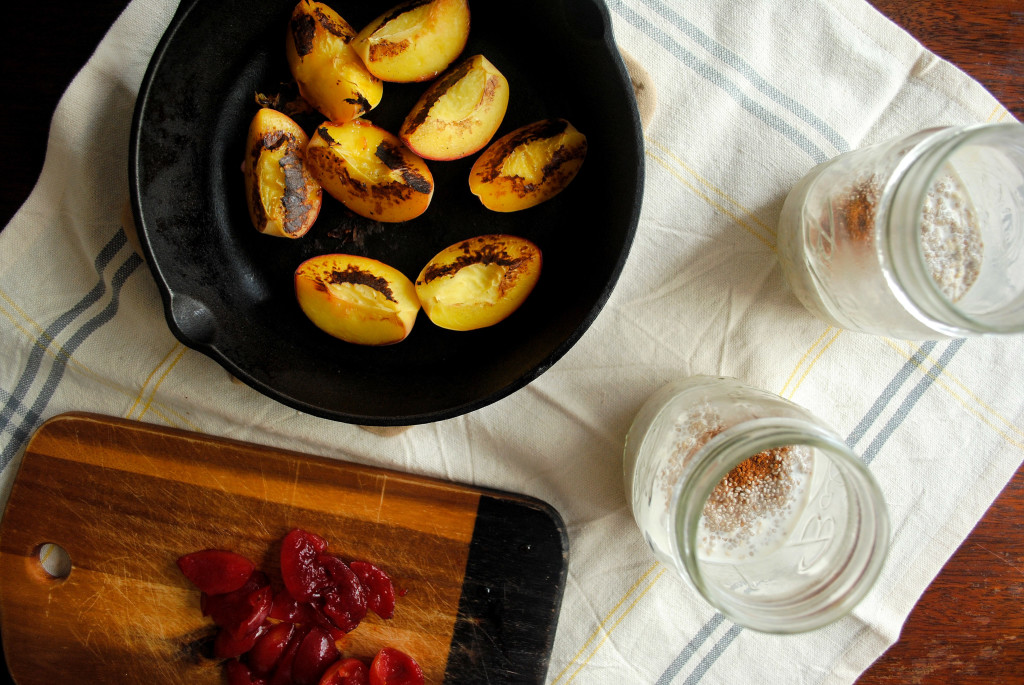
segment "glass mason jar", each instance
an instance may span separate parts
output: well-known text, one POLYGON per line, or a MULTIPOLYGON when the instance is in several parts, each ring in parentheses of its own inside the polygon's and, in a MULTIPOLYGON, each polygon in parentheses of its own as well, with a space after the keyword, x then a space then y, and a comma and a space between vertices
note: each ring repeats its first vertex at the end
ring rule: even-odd
POLYGON ((1024 332, 1024 125, 1014 123, 925 130, 903 138, 845 153, 812 169, 787 195, 778 226, 778 251, 784 274, 795 294, 810 311, 826 321, 843 328, 906 339, 927 339, 1024 332))
POLYGON ((624 452, 624 480, 626 495, 638 525, 657 559, 670 567, 713 606, 737 624, 765 632, 792 633, 816 629, 845 615, 862 599, 877 578, 888 549, 889 521, 883 496, 866 466, 833 431, 803 408, 776 395, 749 387, 734 379, 696 376, 665 385, 642 406, 627 435, 624 452))

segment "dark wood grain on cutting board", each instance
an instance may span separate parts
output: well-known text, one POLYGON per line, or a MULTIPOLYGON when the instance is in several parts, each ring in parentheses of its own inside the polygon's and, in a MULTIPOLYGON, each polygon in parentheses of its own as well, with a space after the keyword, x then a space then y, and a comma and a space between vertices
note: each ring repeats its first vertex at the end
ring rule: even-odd
POLYGON ((28 444, 0 528, 0 616, 8 665, 19 685, 52 684, 72 677, 86 683, 202 684, 223 682, 220 665, 209 656, 214 627, 198 610, 198 593, 176 568, 175 561, 183 553, 206 548, 230 549, 251 558, 279 586, 279 540, 292 527, 306 528, 327 538, 332 552, 346 560, 367 559, 386 569, 401 592, 393 619, 386 621, 370 616, 340 644, 344 654, 369 659, 385 644, 404 650, 418 660, 431 683, 477 683, 484 670, 491 683, 542 682, 545 672, 564 581, 565 535, 558 514, 537 500, 327 459, 98 416, 65 414, 44 424, 28 444), (37 560, 42 543, 56 543, 68 551, 74 568, 66 579, 49 578, 37 560))

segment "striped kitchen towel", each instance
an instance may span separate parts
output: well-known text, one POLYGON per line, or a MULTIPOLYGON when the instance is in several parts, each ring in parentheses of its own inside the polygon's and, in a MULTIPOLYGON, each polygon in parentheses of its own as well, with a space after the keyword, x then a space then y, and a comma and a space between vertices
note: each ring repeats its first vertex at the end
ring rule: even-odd
POLYGON ((608 0, 616 40, 633 64, 642 65, 644 88, 656 96, 646 114, 646 183, 643 209, 634 247, 610 302, 580 342, 538 380, 495 404, 464 416, 387 435, 302 415, 235 381, 216 363, 179 343, 168 330, 157 289, 133 239, 128 204, 127 153, 132 108, 146 65, 175 8, 176 0, 132 0, 63 97, 54 115, 44 170, 29 199, 0 236, 0 491, 5 499, 27 440, 44 419, 69 410, 91 411, 529 494, 554 504, 568 524, 571 551, 567 584, 547 680, 552 684, 851 683, 896 637, 919 596, 1022 462, 1024 439, 1024 337, 908 342, 833 329, 808 314, 786 288, 776 256, 775 226, 786 192, 811 166, 845 151, 934 125, 1011 120, 1010 114, 971 78, 933 55, 861 0, 608 0), (733 376, 796 401, 836 428, 869 464, 888 500, 894 531, 890 555, 877 586, 852 615, 811 634, 783 638, 741 629, 714 611, 651 556, 625 504, 620 457, 626 430, 644 400, 667 381, 695 373, 733 376))

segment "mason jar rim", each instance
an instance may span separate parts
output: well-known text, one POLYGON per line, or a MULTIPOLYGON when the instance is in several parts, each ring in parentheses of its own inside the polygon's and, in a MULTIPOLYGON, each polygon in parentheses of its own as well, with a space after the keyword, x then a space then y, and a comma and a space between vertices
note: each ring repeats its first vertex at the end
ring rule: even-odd
POLYGON ((761 632, 787 634, 811 631, 831 623, 847 614, 861 601, 877 580, 888 551, 890 525, 885 500, 877 483, 864 462, 841 438, 823 427, 804 419, 776 417, 763 417, 739 423, 714 436, 693 455, 691 476, 680 481, 672 492, 669 538, 671 554, 697 591, 713 606, 735 623, 761 632), (822 590, 813 595, 777 605, 777 612, 747 612, 706 581, 697 558, 697 532, 704 505, 715 486, 734 468, 748 458, 769 449, 795 445, 807 446, 827 452, 858 481, 876 524, 869 542, 873 548, 864 567, 851 577, 841 572, 822 590), (841 580, 848 585, 838 598, 823 591, 838 585, 841 580))
POLYGON ((976 333, 1012 334, 1024 332, 1024 319, 1015 324, 1000 325, 985 321, 966 312, 949 299, 931 276, 920 238, 920 217, 924 199, 938 170, 962 147, 994 132, 1009 130, 1024 136, 1024 124, 1011 122, 996 124, 980 124, 943 128, 921 141, 901 161, 882 190, 879 206, 887 220, 878 224, 883 233, 876 243, 881 270, 893 293, 910 314, 940 334, 953 337, 976 333), (907 286, 913 284, 913 294, 907 291, 907 286))

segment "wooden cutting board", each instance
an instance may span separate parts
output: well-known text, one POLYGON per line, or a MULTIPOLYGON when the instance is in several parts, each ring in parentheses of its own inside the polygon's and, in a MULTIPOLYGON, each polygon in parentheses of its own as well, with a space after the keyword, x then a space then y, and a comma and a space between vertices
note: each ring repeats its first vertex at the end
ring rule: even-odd
POLYGON ((204 685, 223 682, 221 665, 212 658, 213 624, 199 612, 199 595, 174 565, 179 555, 204 548, 225 548, 250 557, 279 587, 278 542, 289 529, 300 526, 327 538, 330 551, 346 560, 365 559, 388 571, 400 592, 393 620, 369 616, 340 646, 344 654, 370 659, 381 646, 392 645, 417 658, 431 683, 534 683, 545 678, 565 578, 567 547, 564 525, 556 511, 539 500, 332 460, 95 415, 66 413, 43 424, 28 444, 0 526, 0 625, 7 664, 18 685, 70 682, 204 685), (40 547, 47 543, 58 544, 70 555, 71 571, 64 579, 51 576, 40 563, 40 547))

